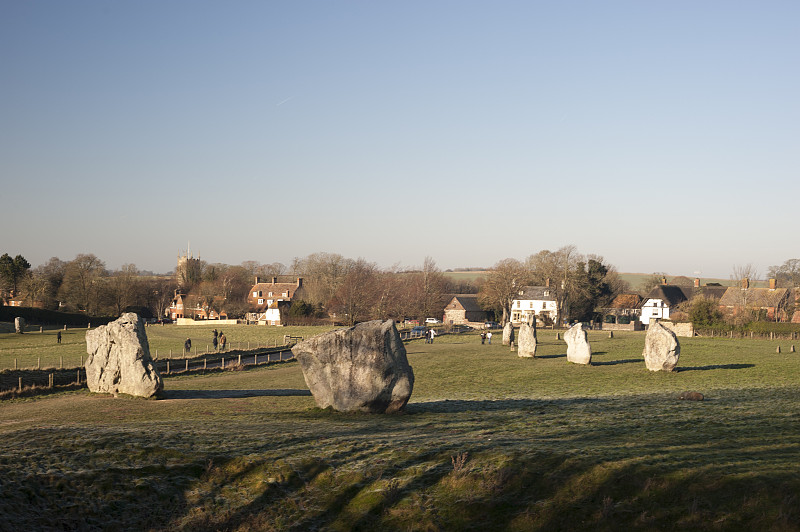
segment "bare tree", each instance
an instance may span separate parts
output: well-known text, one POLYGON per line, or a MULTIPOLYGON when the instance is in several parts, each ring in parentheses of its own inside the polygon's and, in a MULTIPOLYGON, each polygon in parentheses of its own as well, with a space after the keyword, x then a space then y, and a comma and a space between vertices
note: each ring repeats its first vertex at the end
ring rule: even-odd
POLYGON ((750 306, 752 293, 750 284, 758 278, 758 270, 750 263, 743 265, 734 265, 730 277, 733 282, 733 286, 735 297, 734 320, 739 323, 752 319, 754 313, 750 306))
POLYGON ((62 284, 59 293, 60 297, 76 310, 84 311, 90 314, 96 314, 101 309, 102 279, 106 274, 104 262, 92 254, 78 254, 74 260, 67 263, 62 284))
POLYGON ((584 259, 577 251, 576 246, 569 245, 558 249, 554 252, 543 250, 526 258, 525 267, 534 283, 541 285, 549 284, 557 303, 557 323, 562 323, 569 314, 570 301, 575 298, 578 287, 577 282, 579 275, 578 266, 584 259))
POLYGON ((770 278, 776 279, 780 286, 792 288, 800 287, 800 259, 787 259, 782 265, 770 266, 768 272, 770 278))
POLYGON ((502 313, 501 323, 505 324, 510 318, 512 301, 517 296, 519 289, 529 281, 529 272, 519 260, 511 258, 500 260, 485 277, 479 295, 479 299, 485 308, 494 308, 502 313))
POLYGON ((337 289, 329 305, 332 310, 343 317, 348 325, 353 325, 358 322, 366 320, 370 318, 380 296, 379 284, 380 276, 376 265, 360 258, 350 264, 337 289))

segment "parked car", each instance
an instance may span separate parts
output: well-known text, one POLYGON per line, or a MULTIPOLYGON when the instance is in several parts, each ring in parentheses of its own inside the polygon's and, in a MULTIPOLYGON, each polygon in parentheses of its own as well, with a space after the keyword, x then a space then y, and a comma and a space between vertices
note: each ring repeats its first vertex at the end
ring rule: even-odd
POLYGON ((423 335, 427 329, 426 327, 422 326, 414 326, 410 331, 410 332, 412 336, 423 335))
POLYGON ((491 321, 487 321, 485 324, 485 328, 490 329, 499 328, 499 323, 497 322, 491 321))
POLYGON ((428 324, 436 324, 441 323, 441 320, 439 320, 435 318, 426 318, 425 323, 428 324))

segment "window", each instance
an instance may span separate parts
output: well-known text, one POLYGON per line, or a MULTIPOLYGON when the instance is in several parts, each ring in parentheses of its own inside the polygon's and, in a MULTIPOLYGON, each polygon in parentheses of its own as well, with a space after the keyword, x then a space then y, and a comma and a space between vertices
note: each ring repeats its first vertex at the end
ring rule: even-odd
POLYGON ((282 293, 283 297, 288 297, 288 292, 284 292, 282 293))
POLYGON ((253 292, 253 297, 257 297, 258 296, 258 292, 256 291, 253 292))
POLYGON ((273 296, 273 292, 270 292, 269 291, 268 296, 271 297, 273 296))
POLYGON ((258 300, 258 304, 260 305, 264 303, 264 299, 263 298, 259 298, 258 300))

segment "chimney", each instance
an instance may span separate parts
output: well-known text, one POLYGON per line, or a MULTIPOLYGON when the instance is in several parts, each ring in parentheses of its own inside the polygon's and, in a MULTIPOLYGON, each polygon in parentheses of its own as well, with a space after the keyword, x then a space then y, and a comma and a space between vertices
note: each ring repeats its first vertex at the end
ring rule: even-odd
POLYGON ((749 280, 748 278, 744 278, 741 282, 741 287, 744 291, 745 290, 749 289, 749 280))
POLYGON ((298 289, 302 287, 302 283, 303 281, 301 277, 298 277, 297 280, 297 287, 298 289))
POLYGON ((547 278, 545 284, 546 287, 550 287, 550 278, 547 278))
POLYGON ((272 280, 272 284, 276 284, 277 282, 277 277, 273 277, 272 280))
POLYGON ((770 290, 775 290, 777 287, 777 282, 775 278, 770 278, 769 281, 769 286, 770 290))
POLYGON ((259 284, 260 281, 259 276, 255 276, 255 284, 259 284))
POLYGON ((699 278, 695 278, 694 281, 694 286, 695 288, 699 288, 700 286, 700 280, 699 278))
POLYGON ((666 277, 662 277, 661 282, 662 285, 666 285, 667 283, 667 279, 666 277))

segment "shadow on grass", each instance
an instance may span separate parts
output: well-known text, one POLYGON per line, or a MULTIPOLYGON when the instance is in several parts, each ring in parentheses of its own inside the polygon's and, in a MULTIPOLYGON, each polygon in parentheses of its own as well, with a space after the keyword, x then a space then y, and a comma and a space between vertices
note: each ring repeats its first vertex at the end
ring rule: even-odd
POLYGON ((603 366, 623 364, 644 362, 644 359, 624 359, 616 360, 601 362, 592 361, 591 365, 598 366, 603 366))
POLYGON ((209 399, 232 398, 261 397, 296 396, 312 396, 310 390, 296 389, 265 389, 261 390, 253 389, 247 389, 245 390, 165 390, 163 393, 163 399, 209 399))
POLYGON ((543 355, 537 356, 534 358, 547 359, 566 358, 566 354, 558 354, 556 355, 543 355))
POLYGON ((745 369, 755 367, 755 364, 722 364, 718 365, 699 366, 691 367, 676 367, 675 370, 677 372, 692 371, 700 371, 722 369, 745 369))

